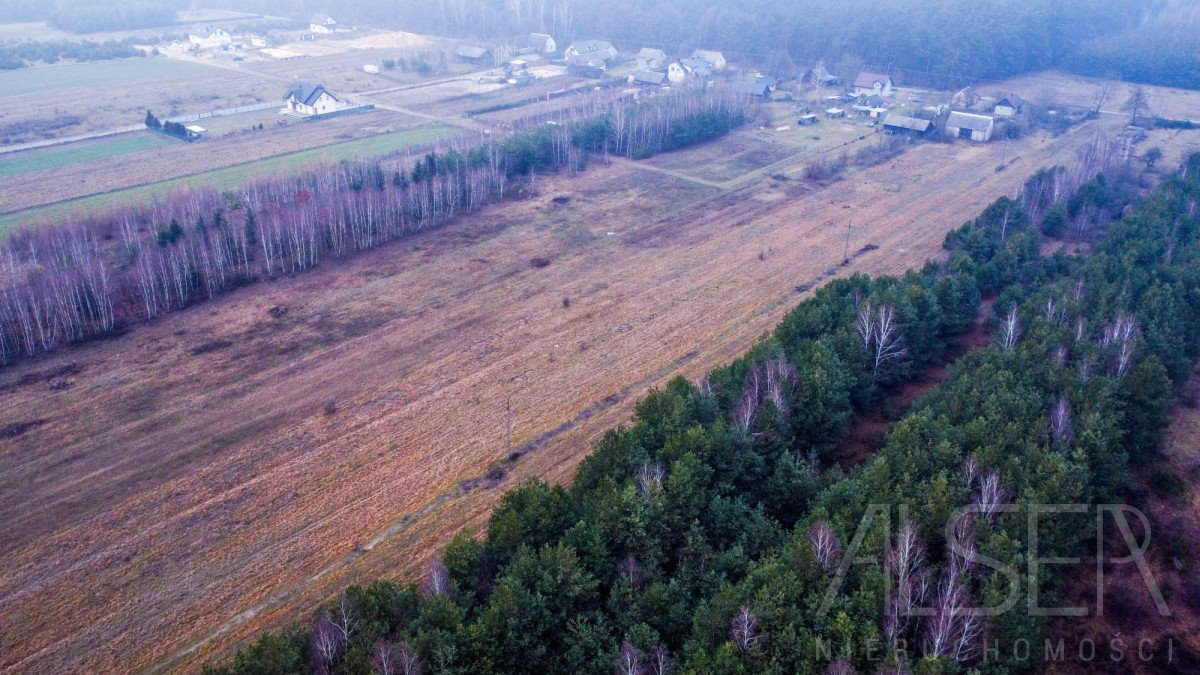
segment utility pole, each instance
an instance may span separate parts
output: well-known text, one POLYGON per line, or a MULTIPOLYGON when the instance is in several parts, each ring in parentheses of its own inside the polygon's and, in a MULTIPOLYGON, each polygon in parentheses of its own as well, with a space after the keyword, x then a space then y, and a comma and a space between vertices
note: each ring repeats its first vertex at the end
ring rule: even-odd
POLYGON ((510 457, 512 453, 513 427, 513 416, 511 402, 511 393, 506 399, 505 409, 506 417, 506 457, 510 457))
POLYGON ((852 226, 852 219, 850 219, 846 227, 846 232, 844 246, 844 250, 843 265, 848 265, 850 261, 849 256, 849 249, 852 226))

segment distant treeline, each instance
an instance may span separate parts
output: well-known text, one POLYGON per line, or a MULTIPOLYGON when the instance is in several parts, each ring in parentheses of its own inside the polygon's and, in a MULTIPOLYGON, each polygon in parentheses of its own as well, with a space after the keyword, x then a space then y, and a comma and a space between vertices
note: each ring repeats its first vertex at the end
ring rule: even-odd
MULTIPOLYGON (((1146 20, 1127 30, 1095 38, 1086 42, 1066 63, 1074 71, 1093 76, 1117 75, 1132 81, 1195 89, 1200 88, 1200 5, 1182 0, 1173 0, 1163 11, 1149 16, 1146 20)), ((1193 117, 1200 118, 1200 112, 1193 117)))
POLYGON ((11 0, 0 0, 0 22, 21 22, 46 21, 53 27, 75 33, 108 32, 168 26, 176 22, 176 13, 185 3, 164 0, 153 2, 138 0, 108 3, 89 0, 58 0, 54 2, 11 0))
POLYGON ((145 42, 145 40, 126 39, 97 42, 86 40, 77 42, 73 41, 30 42, 0 43, 0 69, 17 69, 38 61, 51 64, 63 59, 69 59, 79 61, 95 61, 121 58, 145 56, 145 52, 137 49, 132 45, 136 42, 145 42))
MULTIPOLYGON (((1200 154, 1189 159, 1183 172, 1134 205, 1136 186, 1123 184, 1121 163, 1109 144, 1069 168, 1045 169, 1029 179, 1017 199, 1001 198, 945 240, 950 259, 900 276, 835 280, 792 311, 747 354, 692 383, 678 378, 636 403, 633 424, 606 432, 567 487, 532 480, 506 493, 481 538, 462 534, 429 566, 419 585, 380 581, 350 588, 316 612, 313 621, 260 638, 210 675, 262 673, 679 673, 1025 672, 1031 664, 1011 649, 984 651, 989 645, 1043 644, 1047 625, 1026 606, 1052 606, 1071 571, 1060 565, 1023 575, 1029 556, 1064 557, 1088 551, 1094 516, 1047 515, 1032 538, 1028 517, 1040 505, 1113 503, 1129 488, 1131 468, 1151 461, 1167 424, 1172 387, 1184 382, 1200 351, 1200 228, 1194 207, 1200 196, 1200 154), (857 415, 879 405, 880 393, 944 359, 975 321, 983 296, 994 297, 990 345, 968 355, 888 433, 882 448, 859 469, 821 469, 857 415), (1097 244, 1092 254, 1041 256, 1046 219, 1064 215, 1090 221, 1097 244), (887 505, 893 527, 865 519, 873 505, 887 505), (1016 607, 987 619, 967 608, 1003 606, 1016 607)), ((1106 609, 1137 620, 1154 610, 1113 602, 1106 609)))

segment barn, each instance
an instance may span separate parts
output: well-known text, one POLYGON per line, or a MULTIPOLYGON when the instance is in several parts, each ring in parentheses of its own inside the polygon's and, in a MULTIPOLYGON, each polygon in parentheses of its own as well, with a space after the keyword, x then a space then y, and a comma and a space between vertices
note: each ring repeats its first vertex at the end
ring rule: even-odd
POLYGON ((289 112, 304 116, 318 115, 333 112, 337 110, 341 100, 329 92, 320 84, 311 84, 297 83, 288 89, 283 98, 289 112))
POLYGON ((460 45, 456 51, 456 57, 460 61, 477 65, 486 65, 491 61, 492 55, 491 50, 486 47, 474 45, 460 45))
POLYGON ((918 136, 923 136, 929 131, 932 126, 932 122, 930 120, 901 115, 889 114, 883 120, 882 125, 885 132, 899 135, 918 136))
POLYGON ((630 83, 646 86, 656 87, 660 87, 668 83, 667 74, 661 71, 643 70, 634 70, 629 77, 630 83))
POLYGON ((946 123, 945 130, 946 135, 957 138, 963 138, 978 142, 985 142, 989 141, 994 131, 995 125, 995 117, 955 111, 950 113, 946 123))

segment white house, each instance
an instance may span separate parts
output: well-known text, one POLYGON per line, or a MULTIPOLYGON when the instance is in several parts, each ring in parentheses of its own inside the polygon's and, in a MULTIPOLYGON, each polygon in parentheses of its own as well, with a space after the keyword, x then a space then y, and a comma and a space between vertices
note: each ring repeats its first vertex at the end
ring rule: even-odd
POLYGON ((309 84, 297 83, 287 90, 283 99, 286 103, 288 111, 305 116, 319 115, 337 111, 341 100, 329 92, 320 84, 309 84))
POLYGON ((232 44, 232 37, 230 33, 222 28, 217 28, 206 36, 190 35, 188 37, 190 44, 200 49, 214 49, 226 47, 232 44))
POLYGON ((951 137, 969 139, 976 142, 986 142, 990 140, 995 127, 995 117, 964 112, 952 111, 948 117, 945 128, 946 135, 951 137))
POLYGON ((637 55, 637 68, 640 70, 656 70, 660 69, 666 65, 668 60, 666 53, 659 49, 653 48, 642 48, 637 55))
POLYGON ((994 108, 994 112, 997 116, 1008 117, 1012 117, 1022 110, 1025 103, 1023 99, 1017 94, 1009 94, 999 99, 994 108))
POLYGON ((541 54, 550 54, 557 51, 557 46, 556 42, 552 36, 548 34, 532 33, 529 38, 529 46, 541 54))
POLYGON ((878 95, 886 98, 892 94, 893 86, 893 82, 889 75, 883 75, 864 71, 859 73, 853 84, 855 95, 860 96, 878 95))
POLYGON ((687 78, 688 73, 682 65, 676 61, 668 65, 667 72, 667 79, 673 84, 679 84, 684 82, 687 78))
POLYGON ((726 65, 726 60, 722 53, 718 51, 696 49, 693 53, 693 58, 703 59, 713 71, 720 71, 724 69, 726 65))
POLYGON ((319 34, 332 34, 337 28, 338 22, 330 16, 321 14, 317 14, 310 18, 309 28, 309 32, 319 34))

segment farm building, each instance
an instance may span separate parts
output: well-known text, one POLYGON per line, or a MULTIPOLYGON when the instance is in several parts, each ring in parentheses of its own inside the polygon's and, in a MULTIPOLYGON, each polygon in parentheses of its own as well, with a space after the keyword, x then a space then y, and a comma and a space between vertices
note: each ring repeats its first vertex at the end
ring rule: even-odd
POLYGON ((593 40, 584 40, 573 43, 568 47, 564 54, 569 61, 574 57, 587 57, 590 59, 602 59, 606 65, 608 61, 616 58, 619 54, 618 50, 608 41, 591 39, 593 40))
POLYGON ((825 111, 826 116, 832 119, 841 118, 846 117, 846 110, 839 108, 830 108, 825 111))
POLYGON ((693 58, 700 59, 707 63, 712 71, 722 71, 726 66, 726 60, 722 53, 717 51, 697 49, 693 53, 693 58))
POLYGON ((316 34, 331 34, 337 29, 338 22, 330 16, 322 14, 316 14, 311 17, 309 23, 309 32, 316 34))
POLYGON ((536 33, 532 33, 529 37, 528 46, 532 48, 539 54, 550 54, 557 51, 557 46, 556 42, 552 36, 548 34, 536 33))
POLYGON ((990 116, 955 111, 950 113, 946 123, 945 131, 948 136, 968 139, 978 142, 986 142, 990 139, 995 127, 995 119, 990 116))
POLYGON ((958 92, 951 98, 950 105, 961 108, 969 108, 973 106, 979 101, 980 97, 972 87, 966 87, 958 92))
POLYGON ((486 47, 474 45, 460 45, 456 51, 456 57, 461 61, 477 65, 485 65, 491 60, 492 56, 491 50, 486 47))
POLYGON ((637 69, 633 71, 629 77, 630 83, 646 86, 662 86, 668 83, 667 74, 661 71, 657 71, 637 69))
POLYGON ((248 37, 251 47, 256 48, 263 48, 269 46, 266 37, 256 34, 249 34, 248 37))
POLYGON ((682 83, 687 79, 688 71, 679 63, 670 63, 667 68, 667 77, 670 82, 674 84, 682 83))
POLYGON ((1021 111, 1025 103, 1023 99, 1017 94, 1009 94, 999 99, 996 103, 994 108, 994 112, 997 116, 1010 117, 1014 116, 1021 111))
POLYGON ((666 66, 668 59, 666 53, 659 49, 651 48, 642 48, 637 55, 637 68, 641 70, 656 70, 666 66))
POLYGON ((889 114, 884 117, 882 124, 886 132, 905 135, 920 136, 927 134, 932 127, 932 121, 918 118, 900 115, 889 114))
POLYGON ((765 85, 769 91, 775 91, 779 84, 778 78, 768 75, 756 74, 755 83, 765 85))
POLYGON ((853 84, 855 96, 861 96, 878 95, 884 97, 891 96, 893 88, 893 82, 889 75, 878 74, 864 71, 859 73, 853 84))
POLYGON ((767 98, 770 94, 770 90, 766 83, 743 81, 733 83, 731 87, 732 91, 753 96, 767 98))
POLYGON ((819 122, 819 117, 815 114, 809 114, 801 115, 797 120, 797 125, 806 126, 816 124, 819 122))
POLYGON ((232 37, 230 33, 222 28, 217 28, 205 36, 193 35, 189 34, 188 38, 191 45, 196 48, 203 49, 216 49, 226 47, 232 44, 232 37))
POLYGON ((816 66, 808 71, 804 76, 804 81, 808 83, 823 87, 830 87, 838 84, 838 78, 829 72, 825 67, 823 62, 819 62, 816 66))
POLYGON ((363 72, 370 74, 380 74, 380 67, 372 64, 367 64, 363 66, 363 72))
POLYGON ((287 106, 286 110, 292 113, 304 116, 309 116, 329 113, 336 111, 341 100, 329 92, 320 84, 308 84, 298 83, 289 88, 283 98, 287 106))
POLYGON ((602 78, 607 70, 607 62, 603 57, 595 55, 574 55, 567 58, 568 68, 574 73, 585 77, 602 78))
POLYGON ((207 129, 197 125, 189 125, 184 127, 188 140, 198 140, 204 138, 207 134, 207 129))

